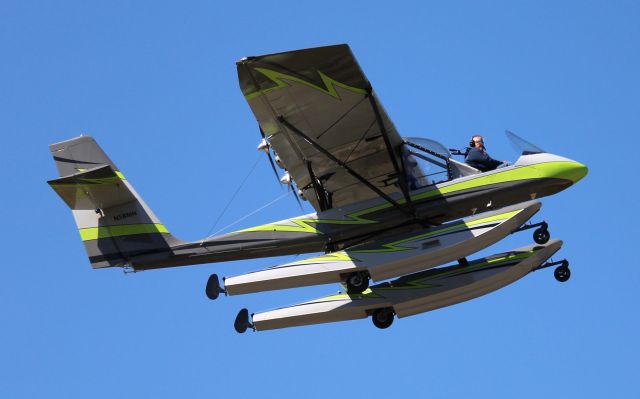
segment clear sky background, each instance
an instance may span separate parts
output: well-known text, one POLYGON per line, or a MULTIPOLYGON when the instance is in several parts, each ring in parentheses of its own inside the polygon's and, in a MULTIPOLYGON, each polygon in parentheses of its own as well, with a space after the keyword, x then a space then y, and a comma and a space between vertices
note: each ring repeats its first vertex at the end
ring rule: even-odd
MULTIPOLYGON (((638 268, 638 131, 640 127, 640 8, 635 1, 375 2, 259 2, 63 1, 59 2, 0 1, 0 133, 2 137, 2 264, 0 268, 0 398, 69 398, 284 397, 426 396, 433 397, 630 397, 637 393, 640 321, 638 315, 640 275, 638 268), (536 220, 547 219, 553 237, 566 241, 559 255, 571 260, 573 276, 565 285, 554 281, 552 270, 539 271, 499 291, 467 303, 395 321, 389 330, 378 330, 367 320, 238 335, 231 324, 242 306, 258 312, 338 291, 336 285, 224 298, 212 303, 203 295, 208 274, 233 275, 274 265, 292 258, 228 262, 123 275, 121 269, 91 270, 69 209, 45 183, 58 175, 47 145, 82 134, 92 134, 176 237, 196 240, 282 195, 265 158, 258 159, 259 129, 238 88, 235 61, 243 56, 348 42, 401 135, 431 137, 450 147, 463 147, 473 133, 484 133, 490 153, 498 159, 517 159, 502 132, 509 128, 545 149, 587 164, 591 172, 580 184, 544 201, 536 220), (215 220, 256 161, 257 167, 216 227, 215 220)), ((246 227, 301 214, 293 199, 287 197, 236 226, 246 227)), ((530 234, 522 232, 481 253, 486 255, 532 243, 530 234)))

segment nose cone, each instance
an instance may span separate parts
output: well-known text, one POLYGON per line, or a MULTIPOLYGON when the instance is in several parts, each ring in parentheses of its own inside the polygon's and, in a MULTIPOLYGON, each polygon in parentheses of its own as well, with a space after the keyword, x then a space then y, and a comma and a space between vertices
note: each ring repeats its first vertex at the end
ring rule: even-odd
POLYGON ((574 185, 576 183, 583 178, 588 174, 588 170, 587 166, 578 162, 573 161, 568 163, 565 167, 567 168, 565 173, 567 178, 573 182, 574 185))
POLYGON ((548 177, 552 177, 570 181, 572 185, 576 183, 580 180, 588 173, 588 169, 585 165, 578 162, 572 161, 566 162, 561 162, 556 165, 554 172, 548 177))
POLYGON ((574 184, 586 176, 588 172, 588 168, 583 164, 570 159, 551 154, 537 154, 538 158, 531 157, 532 164, 539 174, 539 177, 544 178, 550 178, 564 180, 570 185, 574 184))

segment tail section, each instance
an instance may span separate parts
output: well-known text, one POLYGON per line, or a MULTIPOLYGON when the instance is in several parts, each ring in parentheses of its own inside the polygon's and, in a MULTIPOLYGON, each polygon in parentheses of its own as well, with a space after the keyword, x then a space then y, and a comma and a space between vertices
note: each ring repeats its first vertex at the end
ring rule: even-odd
POLYGON ((150 261, 166 258, 171 255, 171 247, 179 243, 168 231, 92 137, 88 136, 82 136, 51 145, 50 149, 61 177, 47 182, 71 209, 91 263, 94 268, 132 265, 131 259, 150 261))

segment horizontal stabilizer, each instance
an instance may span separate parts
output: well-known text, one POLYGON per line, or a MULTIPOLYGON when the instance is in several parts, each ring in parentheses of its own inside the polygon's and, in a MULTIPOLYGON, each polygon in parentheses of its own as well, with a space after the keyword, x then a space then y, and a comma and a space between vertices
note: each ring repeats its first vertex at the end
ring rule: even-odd
POLYGON ((103 165, 98 167, 56 179, 47 182, 72 210, 85 210, 106 209, 137 200, 136 197, 124 182, 124 176, 110 165, 103 165))

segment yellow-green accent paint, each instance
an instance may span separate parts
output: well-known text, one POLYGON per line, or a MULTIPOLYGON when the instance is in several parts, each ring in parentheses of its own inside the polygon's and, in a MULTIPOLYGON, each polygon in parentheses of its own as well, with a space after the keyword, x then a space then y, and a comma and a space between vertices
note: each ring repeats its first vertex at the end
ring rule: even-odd
POLYGON ((479 269, 501 263, 506 263, 525 259, 531 256, 536 251, 529 251, 515 254, 511 254, 503 257, 491 259, 477 264, 472 264, 467 267, 457 269, 432 275, 424 278, 414 280, 397 287, 381 287, 376 289, 383 290, 411 289, 422 288, 430 288, 438 285, 430 284, 427 282, 440 279, 458 274, 462 271, 467 272, 479 269))
POLYGON ((338 251, 319 256, 298 261, 291 262, 283 265, 284 266, 297 265, 314 263, 321 262, 334 262, 343 261, 360 262, 360 260, 352 256, 346 251, 338 251))
POLYGON ((507 212, 489 217, 479 219, 468 222, 462 222, 427 233, 414 236, 382 245, 380 249, 352 250, 342 250, 311 258, 288 263, 282 266, 298 265, 322 262, 351 262, 355 263, 363 261, 354 257, 354 254, 361 253, 378 253, 402 251, 416 249, 413 247, 400 246, 400 244, 446 233, 457 230, 462 231, 482 224, 508 220, 522 211, 522 209, 507 212))
POLYGON ((383 298, 383 296, 375 293, 369 288, 368 289, 358 294, 354 294, 342 293, 320 298, 312 302, 320 302, 337 300, 346 299, 352 299, 375 298, 383 298))
POLYGON ((544 163, 531 166, 540 170, 542 177, 551 177, 569 180, 574 184, 580 180, 588 173, 588 169, 585 165, 578 162, 564 162, 565 165, 561 165, 563 162, 544 163), (571 167, 567 167, 567 163, 571 165, 571 167))
POLYGON ((435 190, 431 190, 411 197, 414 201, 472 188, 480 187, 488 185, 540 178, 554 178, 565 179, 573 181, 570 177, 574 177, 573 169, 578 169, 585 166, 577 162, 559 161, 554 161, 525 166, 486 175, 473 179, 461 182, 443 186, 435 190))
POLYGON ((432 288, 440 286, 439 284, 433 284, 428 282, 447 277, 460 273, 462 271, 467 272, 502 263, 508 263, 517 260, 523 260, 533 255, 536 251, 531 251, 512 254, 502 257, 490 259, 484 262, 469 265, 468 267, 460 268, 441 273, 436 274, 423 278, 410 281, 399 286, 379 287, 372 287, 359 294, 352 294, 344 293, 323 297, 312 302, 323 302, 335 300, 371 299, 380 298, 384 298, 384 291, 423 289, 432 288))
POLYGON ((124 180, 126 180, 125 176, 119 171, 117 170, 116 169, 115 173, 119 179, 124 180))
POLYGON ((434 236, 455 231, 463 231, 475 226, 496 221, 504 221, 516 215, 522 211, 522 209, 514 211, 508 212, 501 214, 468 222, 461 222, 451 226, 420 235, 410 237, 400 240, 382 245, 382 248, 377 249, 357 250, 350 251, 354 253, 377 253, 401 251, 416 249, 413 247, 401 246, 400 244, 434 236))
POLYGON ((286 225, 270 224, 257 226, 237 231, 236 233, 250 232, 267 231, 290 232, 310 233, 315 234, 323 234, 312 226, 307 223, 309 222, 314 223, 318 223, 318 219, 291 219, 288 221, 295 225, 286 225))
POLYGON ((297 77, 283 73, 264 68, 257 67, 253 69, 262 74, 274 82, 276 86, 251 93, 244 94, 247 101, 257 97, 267 94, 273 91, 291 86, 285 80, 298 83, 319 91, 340 100, 340 97, 336 90, 336 86, 360 94, 367 94, 366 90, 346 85, 331 78, 319 71, 317 71, 326 89, 313 84, 297 77))
POLYGON ((142 234, 163 233, 170 233, 165 226, 161 224, 132 224, 130 225, 120 225, 96 227, 79 229, 82 241, 95 240, 100 238, 104 238, 142 234))
MULTIPOLYGON (((460 182, 447 182, 430 190, 411 196, 412 202, 417 202, 421 200, 440 196, 464 190, 496 184, 540 178, 551 178, 566 179, 575 182, 585 174, 586 166, 574 161, 555 161, 519 167, 509 170, 501 171, 460 182)), ((347 215, 348 220, 339 220, 304 218, 297 218, 288 220, 295 226, 287 225, 270 224, 253 227, 238 231, 236 233, 259 231, 299 232, 304 233, 323 234, 309 223, 316 224, 356 225, 380 223, 379 221, 368 219, 363 216, 392 207, 391 203, 385 202, 379 205, 357 211, 347 215)), ((405 204, 405 199, 398 199, 396 203, 405 204)))
POLYGON ((270 224, 257 226, 237 231, 236 233, 262 231, 296 232, 319 234, 324 234, 308 223, 319 224, 352 225, 357 225, 379 223, 378 221, 361 218, 359 215, 366 212, 372 212, 372 209, 378 208, 382 209, 386 208, 386 204, 374 208, 370 208, 363 211, 359 211, 345 216, 351 219, 349 220, 315 219, 313 218, 297 218, 287 220, 295 225, 270 224))

